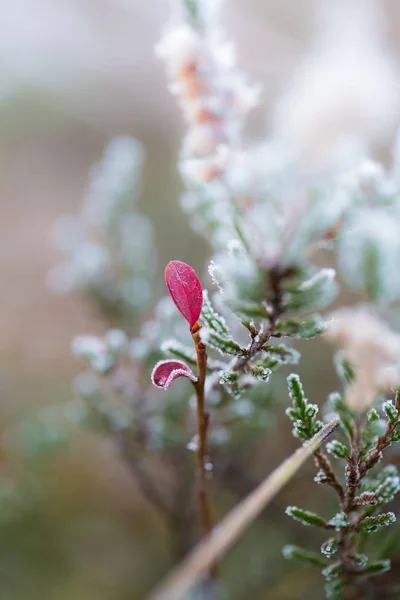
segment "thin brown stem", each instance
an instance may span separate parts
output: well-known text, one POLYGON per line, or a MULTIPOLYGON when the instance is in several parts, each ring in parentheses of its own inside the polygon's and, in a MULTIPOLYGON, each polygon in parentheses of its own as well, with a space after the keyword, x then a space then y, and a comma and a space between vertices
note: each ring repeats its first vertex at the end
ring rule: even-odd
POLYGON ((198 431, 197 448, 198 484, 198 492, 199 518, 203 534, 209 533, 212 528, 211 514, 208 489, 207 472, 206 468, 208 448, 208 438, 209 416, 205 408, 205 398, 204 389, 207 370, 207 358, 206 345, 201 341, 200 334, 200 326, 197 322, 192 329, 192 336, 196 352, 197 360, 197 374, 198 378, 194 385, 196 393, 197 409, 197 427, 198 431))
POLYGON ((250 361, 263 347, 273 337, 278 337, 278 333, 276 330, 276 324, 280 316, 284 313, 286 309, 282 285, 283 281, 289 277, 294 273, 294 269, 290 267, 282 269, 278 267, 273 267, 268 272, 268 285, 267 300, 270 307, 270 311, 268 319, 265 323, 265 327, 264 331, 256 331, 249 348, 247 350, 245 356, 236 359, 230 370, 237 371, 244 370, 250 361))
POLYGON ((333 488, 336 492, 338 496, 340 503, 341 507, 343 507, 345 496, 343 487, 338 479, 328 458, 325 453, 321 450, 317 450, 314 454, 314 460, 317 467, 320 470, 324 473, 326 479, 326 483, 333 488))

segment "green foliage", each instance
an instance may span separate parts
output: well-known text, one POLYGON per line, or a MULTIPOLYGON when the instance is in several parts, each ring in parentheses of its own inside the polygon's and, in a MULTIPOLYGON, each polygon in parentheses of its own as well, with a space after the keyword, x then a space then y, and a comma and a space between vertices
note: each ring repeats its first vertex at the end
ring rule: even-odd
POLYGON ((335 355, 335 363, 336 371, 339 377, 342 381, 344 385, 350 384, 355 378, 355 372, 353 367, 348 359, 344 356, 343 352, 338 351, 335 355))
POLYGON ((260 365, 254 365, 256 366, 252 367, 251 372, 254 377, 260 381, 265 382, 265 383, 269 381, 271 373, 271 369, 264 367, 260 365))
POLYGON ((302 280, 298 277, 290 281, 290 283, 284 287, 288 309, 294 311, 310 311, 323 308, 331 303, 337 295, 338 291, 335 279, 335 270, 325 268, 317 271, 307 278, 302 280))
POLYGON ((217 334, 223 337, 229 337, 230 335, 228 327, 225 320, 214 308, 211 303, 207 290, 203 290, 203 303, 201 315, 209 329, 213 330, 217 334))
POLYGON ((368 412, 367 414, 367 418, 369 423, 373 423, 379 421, 380 419, 380 417, 376 409, 375 408, 371 408, 368 412))
POLYGON ((325 592, 327 600, 342 600, 343 596, 343 591, 345 587, 344 581, 341 577, 337 577, 328 581, 325 585, 325 592))
POLYGON ((368 574, 372 575, 376 574, 376 575, 384 573, 390 570, 391 566, 391 561, 387 559, 383 560, 377 561, 371 563, 363 569, 363 574, 368 574))
POLYGON ((342 529, 348 526, 349 524, 349 520, 347 516, 344 512, 338 512, 329 522, 330 525, 335 528, 335 530, 339 532, 342 529))
POLYGON ((300 358, 300 354, 298 351, 283 344, 274 344, 276 345, 266 344, 262 349, 262 353, 256 358, 256 364, 273 370, 287 364, 298 364, 300 358))
POLYGON ((316 553, 308 551, 298 546, 292 545, 286 545, 282 550, 283 555, 285 559, 289 560, 293 560, 319 568, 324 568, 326 565, 326 561, 316 553))
POLYGON ((304 525, 325 528, 327 527, 327 521, 315 513, 310 511, 304 510, 295 506, 288 506, 285 511, 286 514, 290 516, 295 520, 298 521, 304 525))
POLYGON ((338 392, 334 392, 329 395, 328 400, 329 404, 331 405, 333 410, 338 416, 340 420, 340 424, 343 430, 350 440, 352 437, 354 421, 354 415, 353 413, 345 402, 342 396, 338 392))
POLYGON ((341 567, 340 562, 336 562, 329 565, 322 570, 322 574, 328 582, 329 581, 333 581, 339 578, 339 577, 341 573, 341 567))
POLYGON ((389 422, 393 425, 397 425, 400 421, 398 412, 392 401, 393 400, 386 400, 382 405, 382 409, 386 415, 387 418, 389 422))
POLYGON ((169 355, 184 361, 187 363, 194 365, 197 363, 195 350, 188 347, 176 340, 167 340, 161 344, 161 349, 164 354, 169 355))
POLYGON ((219 371, 219 382, 232 397, 236 399, 240 398, 243 392, 243 388, 239 385, 239 376, 237 372, 229 371, 219 371))
POLYGON ((201 331, 201 336, 203 341, 210 346, 218 350, 221 355, 225 354, 238 357, 245 356, 246 352, 232 337, 220 334, 210 329, 202 328, 201 331))
POLYGON ((326 330, 326 324, 323 318, 319 315, 313 315, 300 319, 294 319, 278 322, 276 326, 277 331, 281 336, 288 337, 309 339, 321 334, 326 330))
POLYGON ((327 443, 326 448, 327 452, 333 456, 337 458, 339 458, 346 459, 349 455, 349 450, 347 446, 337 440, 334 440, 327 443))
POLYGON ((374 516, 368 516, 363 519, 358 526, 358 530, 364 532, 371 533, 376 532, 383 528, 395 523, 396 518, 393 512, 389 512, 387 513, 382 513, 378 515, 374 516))
POLYGON ((298 374, 290 374, 287 379, 289 395, 292 400, 292 407, 286 409, 286 413, 294 423, 293 428, 293 435, 301 440, 306 441, 312 438, 323 426, 322 422, 316 419, 318 411, 318 406, 314 404, 310 404, 304 394, 303 388, 298 374))
POLYGON ((326 557, 330 558, 337 552, 338 548, 337 543, 335 538, 330 538, 324 542, 321 547, 321 553, 325 555, 326 557))

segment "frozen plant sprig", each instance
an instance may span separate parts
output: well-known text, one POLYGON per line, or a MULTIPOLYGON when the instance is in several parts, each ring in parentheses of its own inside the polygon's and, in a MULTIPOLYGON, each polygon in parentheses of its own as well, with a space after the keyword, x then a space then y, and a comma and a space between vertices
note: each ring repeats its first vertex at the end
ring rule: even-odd
POLYGON ((207 371, 207 355, 206 346, 200 337, 199 333, 201 326, 198 322, 201 313, 203 302, 203 292, 201 283, 193 268, 181 261, 174 260, 167 264, 165 271, 165 280, 170 295, 179 311, 188 323, 190 332, 192 336, 196 354, 197 370, 197 377, 193 375, 191 369, 181 361, 168 360, 159 362, 153 369, 152 380, 155 385, 167 389, 177 377, 184 376, 190 379, 195 389, 196 395, 197 439, 198 487, 199 517, 202 528, 204 534, 210 533, 212 527, 207 477, 209 415, 206 410, 204 389, 207 371))
POLYGON ((49 271, 48 282, 52 288, 60 293, 77 292, 87 294, 104 313, 122 317, 132 328, 132 321, 136 321, 149 302, 156 263, 156 258, 153 243, 153 233, 151 221, 138 210, 137 203, 141 183, 140 179, 143 157, 142 147, 135 139, 124 136, 114 138, 105 149, 101 160, 90 169, 88 187, 79 215, 75 217, 65 217, 54 224, 54 237, 56 243, 65 257, 65 262, 49 271))
MULTIPOLYGON (((381 459, 383 450, 392 443, 400 440, 398 433, 400 400, 398 391, 394 402, 388 399, 382 403, 382 410, 386 418, 386 425, 383 431, 377 432, 374 426, 380 419, 375 410, 370 411, 367 419, 351 412, 335 395, 333 408, 337 410, 344 433, 349 437, 348 445, 338 440, 331 441, 327 446, 328 451, 334 458, 345 460, 344 487, 330 464, 320 460, 315 452, 315 458, 319 471, 316 479, 317 483, 328 483, 334 488, 338 495, 339 511, 330 520, 298 507, 288 507, 286 513, 294 519, 306 525, 310 525, 325 529, 333 528, 336 532, 335 537, 331 537, 321 546, 321 551, 331 562, 321 570, 326 580, 326 593, 328 598, 342 596, 331 596, 333 588, 339 593, 347 586, 356 585, 359 580, 386 572, 390 567, 390 561, 372 561, 364 553, 361 558, 358 548, 365 547, 365 537, 393 524, 397 520, 393 512, 377 512, 383 504, 391 502, 400 489, 400 481, 395 467, 385 467, 375 476, 370 477, 369 473, 381 459), (332 486, 332 478, 336 484, 332 486)), ((299 377, 292 375, 288 378, 289 393, 293 401, 293 407, 287 410, 288 415, 294 422, 294 435, 304 440, 309 439, 315 425, 316 409, 306 401, 299 377)), ((319 566, 318 561, 304 560, 309 552, 300 548, 293 552, 284 549, 284 556, 319 566)))

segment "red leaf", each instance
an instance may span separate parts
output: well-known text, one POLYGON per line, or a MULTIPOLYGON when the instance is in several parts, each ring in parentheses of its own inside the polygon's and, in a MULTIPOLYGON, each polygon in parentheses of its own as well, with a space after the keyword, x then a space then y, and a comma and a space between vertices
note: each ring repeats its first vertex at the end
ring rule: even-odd
POLYGON ((188 322, 191 328, 199 320, 203 302, 202 285, 195 271, 188 264, 176 260, 168 263, 165 270, 165 279, 167 287, 172 299, 180 312, 188 322))
POLYGON ((196 382, 197 378, 190 369, 184 362, 176 360, 165 360, 163 361, 159 361, 155 366, 152 372, 151 378, 154 385, 167 390, 173 382, 176 379, 180 377, 188 377, 192 382, 196 382))

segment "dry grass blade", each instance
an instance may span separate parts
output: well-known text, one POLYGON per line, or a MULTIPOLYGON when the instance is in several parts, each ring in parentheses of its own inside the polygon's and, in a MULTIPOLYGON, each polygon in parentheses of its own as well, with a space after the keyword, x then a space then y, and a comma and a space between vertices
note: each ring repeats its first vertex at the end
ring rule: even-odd
POLYGON ((177 568, 173 570, 154 592, 149 596, 148 600, 183 600, 186 595, 213 564, 220 559, 264 508, 305 462, 337 427, 340 419, 335 418, 323 427, 309 442, 299 449, 282 463, 246 498, 235 507, 231 511, 197 546, 177 568))

